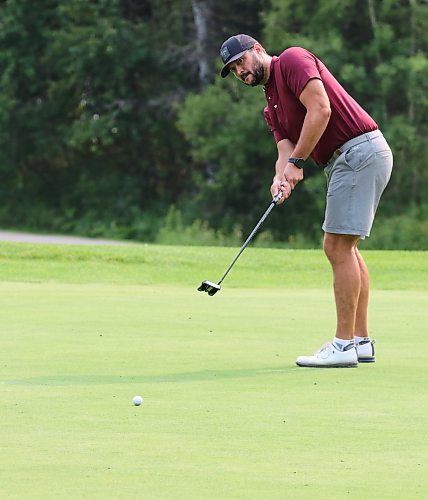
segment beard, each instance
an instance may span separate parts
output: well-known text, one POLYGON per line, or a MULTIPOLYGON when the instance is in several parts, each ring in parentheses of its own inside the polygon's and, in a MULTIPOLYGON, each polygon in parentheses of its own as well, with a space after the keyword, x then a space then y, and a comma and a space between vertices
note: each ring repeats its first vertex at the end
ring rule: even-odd
POLYGON ((243 82, 247 85, 250 86, 254 87, 259 85, 263 80, 265 75, 265 70, 263 66, 260 62, 257 62, 251 72, 245 73, 242 77, 243 82), (247 75, 252 75, 252 79, 251 83, 248 83, 244 80, 249 76, 247 75))
POLYGON ((265 74, 264 66, 260 63, 256 63, 258 64, 254 67, 252 74, 253 75, 253 79, 250 85, 254 87, 257 86, 263 81, 265 74))

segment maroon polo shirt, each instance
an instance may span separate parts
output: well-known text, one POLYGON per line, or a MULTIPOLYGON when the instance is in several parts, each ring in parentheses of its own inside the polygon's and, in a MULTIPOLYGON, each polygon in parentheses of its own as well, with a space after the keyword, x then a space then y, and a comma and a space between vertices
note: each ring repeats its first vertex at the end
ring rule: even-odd
POLYGON ((292 47, 285 50, 279 57, 272 57, 270 77, 264 88, 267 104, 263 114, 277 142, 283 139, 288 139, 295 145, 298 141, 306 113, 306 109, 299 99, 300 94, 311 79, 317 78, 322 81, 330 101, 331 115, 326 129, 311 154, 312 159, 319 165, 326 164, 336 149, 347 141, 360 135, 377 129, 378 125, 362 107, 350 96, 319 59, 307 50, 299 47, 292 47))

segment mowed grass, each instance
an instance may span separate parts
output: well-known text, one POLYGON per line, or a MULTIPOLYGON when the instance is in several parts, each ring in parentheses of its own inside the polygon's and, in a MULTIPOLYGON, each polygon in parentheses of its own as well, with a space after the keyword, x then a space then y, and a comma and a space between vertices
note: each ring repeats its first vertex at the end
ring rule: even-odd
POLYGON ((195 291, 202 279, 218 280, 238 249, 133 245, 125 247, 71 247, 18 244, 0 244, 0 351, 1 355, 0 404, 0 497, 7 499, 137 499, 187 499, 426 498, 428 490, 428 394, 427 340, 428 308, 428 252, 368 252, 364 254, 372 272, 371 333, 377 340, 377 363, 346 370, 300 369, 293 364, 297 355, 311 353, 334 334, 335 316, 330 269, 321 251, 247 249, 226 280, 221 292, 213 297, 195 291), (145 398, 142 407, 134 407, 130 400, 138 393, 145 398))

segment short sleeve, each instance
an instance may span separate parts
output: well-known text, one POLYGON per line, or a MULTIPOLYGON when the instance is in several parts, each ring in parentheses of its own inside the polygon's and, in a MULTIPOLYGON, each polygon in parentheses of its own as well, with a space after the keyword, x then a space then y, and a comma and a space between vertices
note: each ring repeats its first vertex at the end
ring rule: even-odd
POLYGON ((284 77, 289 88, 295 95, 298 98, 310 80, 316 78, 321 80, 320 74, 315 56, 305 49, 298 47, 291 47, 283 52, 280 57, 280 66, 281 72, 284 77))

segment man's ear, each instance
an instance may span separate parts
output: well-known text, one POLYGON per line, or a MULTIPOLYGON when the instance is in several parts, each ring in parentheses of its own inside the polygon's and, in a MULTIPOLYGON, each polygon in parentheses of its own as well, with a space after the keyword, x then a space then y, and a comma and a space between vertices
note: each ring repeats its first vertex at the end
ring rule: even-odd
POLYGON ((253 47, 255 51, 256 50, 259 53, 265 52, 265 50, 261 44, 257 42, 256 42, 253 47))

